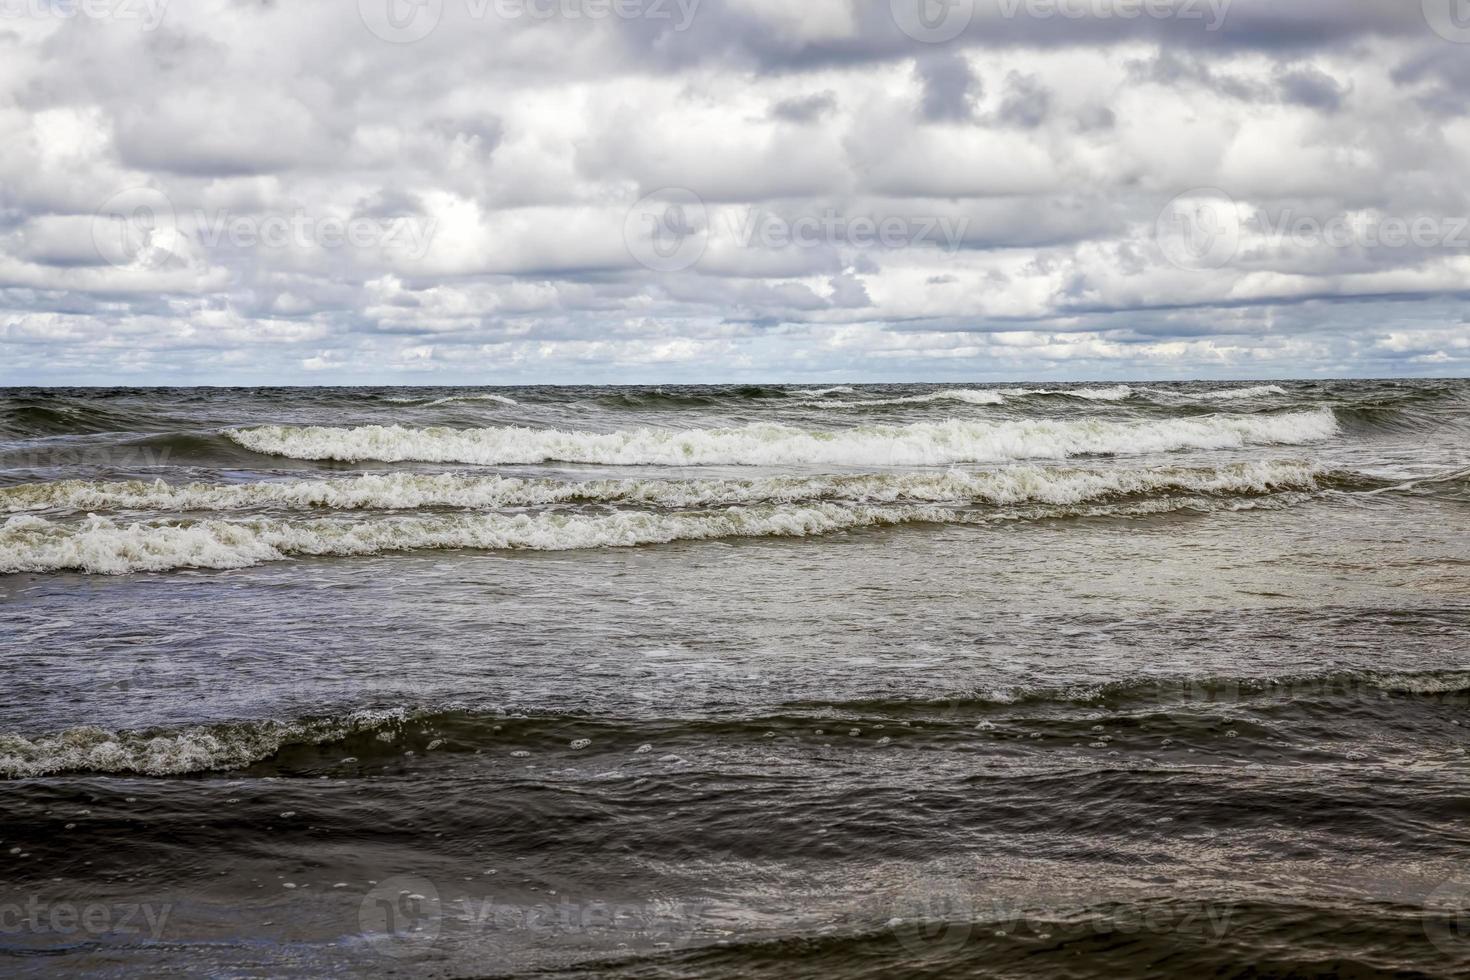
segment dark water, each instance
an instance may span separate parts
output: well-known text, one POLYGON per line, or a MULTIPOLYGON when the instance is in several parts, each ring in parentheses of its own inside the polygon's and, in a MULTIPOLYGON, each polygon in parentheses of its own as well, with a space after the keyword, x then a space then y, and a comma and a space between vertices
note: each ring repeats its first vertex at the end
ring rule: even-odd
POLYGON ((348 974, 696 977, 1465 975, 1470 969, 1470 382, 1430 381, 1031 387, 636 388, 0 391, 0 974, 260 976, 348 974))

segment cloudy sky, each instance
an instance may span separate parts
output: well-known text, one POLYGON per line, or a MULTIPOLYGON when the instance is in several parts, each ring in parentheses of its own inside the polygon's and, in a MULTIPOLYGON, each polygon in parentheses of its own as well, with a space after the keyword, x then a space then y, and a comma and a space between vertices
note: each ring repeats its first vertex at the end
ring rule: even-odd
POLYGON ((1245 378, 1470 374, 1470 1, 1451 0, 177 0, 0 0, 0 384, 293 384, 1245 378))

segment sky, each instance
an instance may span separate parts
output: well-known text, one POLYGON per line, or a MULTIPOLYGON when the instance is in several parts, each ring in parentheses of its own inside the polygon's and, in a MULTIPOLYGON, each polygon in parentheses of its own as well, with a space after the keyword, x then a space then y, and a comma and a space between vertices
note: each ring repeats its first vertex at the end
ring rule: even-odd
POLYGON ((753 381, 1149 380, 1470 375, 1470 0, 186 0, 0 0, 0 385, 699 383, 753 381))

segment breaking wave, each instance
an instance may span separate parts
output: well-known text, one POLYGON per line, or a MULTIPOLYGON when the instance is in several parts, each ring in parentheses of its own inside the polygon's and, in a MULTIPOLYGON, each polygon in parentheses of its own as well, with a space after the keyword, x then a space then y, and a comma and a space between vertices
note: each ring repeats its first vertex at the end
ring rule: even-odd
POLYGON ((1253 445, 1298 445, 1331 438, 1339 428, 1329 409, 1273 415, 1225 416, 1153 421, 1063 420, 972 421, 956 420, 900 426, 868 426, 834 431, 806 430, 774 423, 722 429, 666 430, 643 428, 602 433, 509 427, 467 429, 366 426, 353 428, 274 426, 229 430, 224 435, 247 449, 264 454, 309 460, 460 463, 488 465, 558 462, 616 465, 936 465, 1064 458, 1091 455, 1135 455, 1182 450, 1232 449, 1253 445))
POLYGON ((911 524, 971 524, 1010 519, 1150 515, 1182 510, 1244 509, 1285 505, 1302 498, 1286 493, 1277 496, 1236 498, 1162 497, 1115 505, 1103 504, 1010 512, 975 510, 939 505, 867 506, 821 502, 676 513, 628 511, 594 514, 554 512, 453 514, 354 521, 327 518, 299 521, 264 518, 123 522, 92 514, 78 523, 53 522, 33 515, 13 517, 0 527, 0 574, 78 571, 93 574, 121 574, 189 569, 235 569, 304 556, 365 556, 422 550, 514 550, 561 551, 668 544, 673 542, 739 538, 812 537, 844 531, 911 524))
POLYGON ((832 400, 824 401, 809 401, 797 403, 803 407, 836 408, 867 408, 931 403, 945 401, 954 401, 979 405, 997 405, 1005 403, 1005 398, 999 393, 991 391, 960 389, 953 389, 918 395, 886 399, 851 401, 832 400))
MULTIPOLYGON (((935 732, 952 745, 957 737, 982 737, 1001 726, 1025 731, 1040 728, 1072 740, 1104 710, 1132 717, 1165 709, 1177 730, 1186 730, 1198 744, 1223 736, 1222 709, 1235 727, 1245 728, 1252 716, 1280 721, 1343 712, 1371 715, 1393 700, 1416 700, 1430 706, 1462 707, 1470 687, 1470 670, 1434 670, 1398 674, 1330 669, 1320 672, 1238 677, 1212 675, 1144 677, 1089 685, 1033 683, 986 690, 967 690, 936 698, 900 697, 787 701, 756 712, 715 719, 681 715, 629 716, 511 712, 504 706, 446 703, 367 708, 286 720, 271 719, 117 731, 86 725, 43 734, 0 733, 0 780, 83 772, 163 777, 237 770, 273 761, 272 774, 316 772, 319 766, 401 761, 408 746, 414 754, 533 748, 536 755, 574 755, 584 751, 641 754, 633 748, 654 737, 664 743, 765 742, 774 734, 809 736, 814 722, 838 729, 902 720, 890 730, 916 742, 935 732), (326 749, 291 760, 290 750, 301 745, 326 749), (909 719, 924 721, 922 728, 908 728, 909 719), (587 739, 568 740, 572 729, 587 739)), ((1402 713, 1386 709, 1382 722, 1393 725, 1402 713)))
POLYGON ((271 757, 288 744, 330 742, 404 721, 409 715, 403 710, 357 712, 342 717, 292 722, 268 721, 228 723, 169 730, 114 732, 87 725, 33 738, 10 734, 0 735, 0 777, 16 778, 41 776, 67 772, 128 773, 161 776, 234 769, 271 757))
POLYGON ((1326 471, 1319 466, 1289 461, 1259 461, 1217 467, 1086 470, 1016 465, 994 471, 833 475, 742 480, 673 480, 637 479, 573 482, 448 474, 431 475, 400 473, 349 478, 234 484, 63 481, 0 488, 0 512, 71 511, 220 511, 258 508, 407 510, 427 507, 502 508, 576 504, 612 504, 669 508, 689 508, 743 504, 842 501, 858 503, 959 502, 1004 505, 1039 503, 1064 505, 1124 496, 1161 493, 1236 494, 1319 488, 1326 471))
POLYGON ((1265 385, 1239 388, 1218 389, 1202 391, 1188 391, 1146 388, 1141 390, 1149 397, 1163 399, 1166 404, 1175 404, 1183 402, 1211 402, 1230 401, 1288 395, 1286 389, 1277 385, 1265 385))
POLYGON ((80 524, 55 523, 33 516, 13 517, 0 527, 0 573, 76 570, 94 574, 119 574, 187 568, 234 569, 301 556, 358 556, 431 549, 564 551, 741 537, 810 537, 850 529, 916 522, 947 522, 965 519, 958 512, 942 507, 882 508, 815 504, 791 507, 731 508, 723 511, 666 514, 629 511, 592 515, 555 513, 446 515, 358 522, 327 519, 292 521, 265 519, 122 523, 93 515, 80 524))
POLYGON ((826 396, 832 394, 857 394, 856 389, 845 385, 840 385, 831 387, 818 389, 796 389, 793 394, 811 398, 817 398, 826 396))
POLYGON ((1007 393, 1016 397, 1035 396, 1061 396, 1078 398, 1091 401, 1122 401, 1134 396, 1134 390, 1125 384, 1103 388, 1090 388, 1018 390, 1007 393))
POLYGON ((432 400, 409 398, 387 398, 387 402, 428 407, 434 407, 447 404, 466 402, 492 402, 509 406, 515 406, 520 404, 510 397, 496 394, 474 394, 472 395, 458 395, 441 397, 432 400))

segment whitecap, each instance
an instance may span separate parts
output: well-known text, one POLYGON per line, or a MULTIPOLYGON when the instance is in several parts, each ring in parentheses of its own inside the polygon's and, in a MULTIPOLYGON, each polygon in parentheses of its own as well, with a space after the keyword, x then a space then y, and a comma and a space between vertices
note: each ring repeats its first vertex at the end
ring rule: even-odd
POLYGON ((1123 421, 1094 419, 981 421, 955 419, 898 426, 880 425, 834 430, 808 430, 785 425, 762 424, 722 429, 632 429, 598 432, 502 427, 468 429, 373 426, 346 428, 311 426, 269 426, 226 431, 226 436, 244 447, 264 454, 311 460, 459 463, 490 465, 554 462, 666 466, 819 464, 832 465, 925 465, 1065 458, 1089 455, 1135 455, 1187 450, 1235 449, 1256 445, 1297 445, 1328 439, 1340 430, 1330 409, 1268 415, 1219 415, 1190 419, 1123 421))

